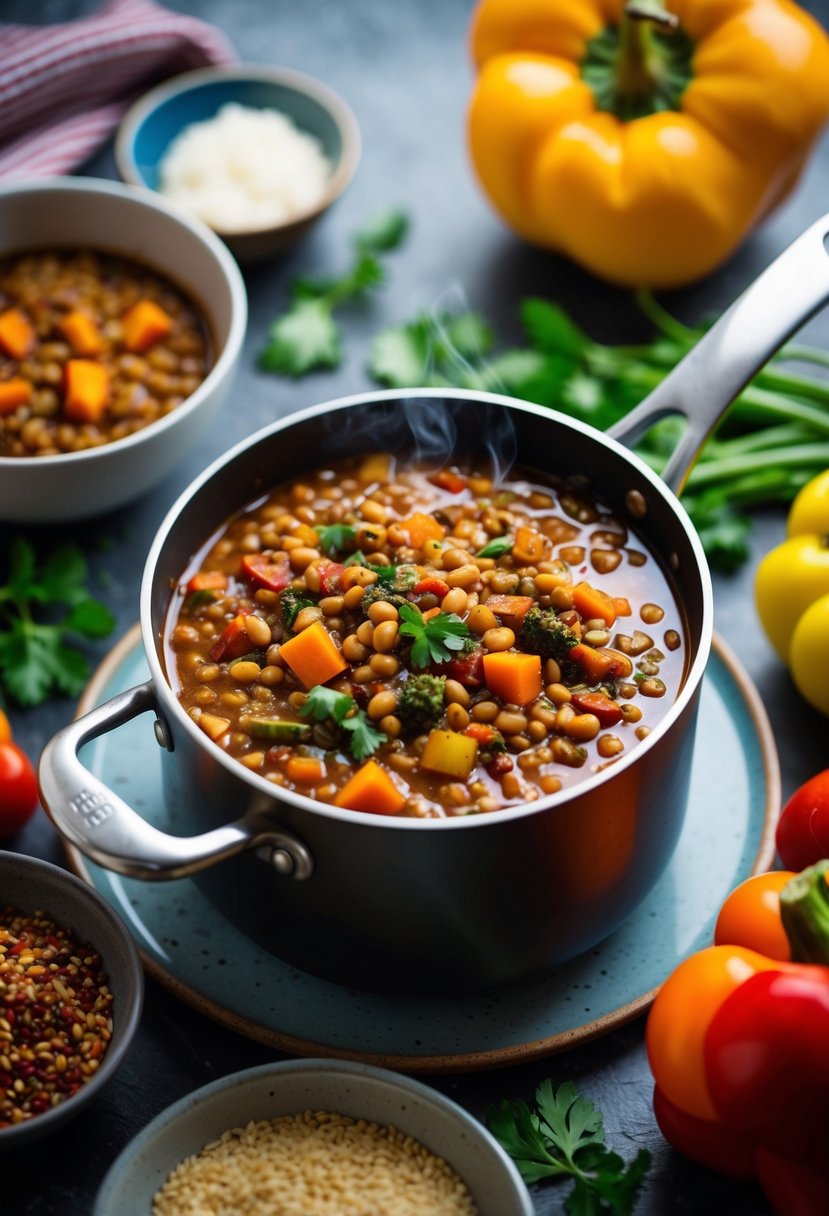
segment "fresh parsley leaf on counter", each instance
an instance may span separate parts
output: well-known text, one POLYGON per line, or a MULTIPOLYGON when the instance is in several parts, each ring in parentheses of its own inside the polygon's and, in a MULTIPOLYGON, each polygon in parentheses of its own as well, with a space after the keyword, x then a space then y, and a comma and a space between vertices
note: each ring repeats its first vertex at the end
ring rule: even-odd
POLYGON ((377 215, 355 234, 352 240, 354 254, 351 266, 340 278, 296 279, 292 287, 293 300, 287 311, 275 321, 271 328, 268 342, 258 358, 263 370, 291 377, 300 377, 314 370, 338 367, 342 359, 342 340, 339 327, 333 317, 334 310, 346 302, 382 285, 386 276, 381 256, 399 247, 408 229, 408 219, 402 211, 390 210, 377 215))
POLYGON ((505 1150, 515 1161, 524 1180, 530 1184, 549 1179, 572 1178, 574 1185, 564 1204, 568 1216, 630 1216, 642 1181, 650 1163, 650 1153, 642 1148, 628 1165, 605 1145, 602 1113, 586 1098, 579 1096, 572 1082, 564 1082, 556 1088, 549 1078, 540 1084, 535 1095, 535 1110, 523 1102, 505 1100, 489 1113, 486 1124, 505 1150))
POLYGON ((347 694, 338 692, 323 685, 317 685, 309 690, 307 700, 299 711, 301 715, 313 717, 317 722, 330 718, 343 730, 348 733, 350 750, 356 759, 361 760, 372 754, 387 740, 387 736, 373 727, 365 713, 357 707, 355 700, 347 694))
POLYGON ((399 616, 402 622, 399 628, 399 634, 412 638, 411 659, 414 666, 423 668, 433 662, 440 663, 450 660, 454 652, 462 650, 471 632, 458 614, 442 612, 426 620, 414 605, 404 604, 399 607, 399 616))
POLYGON ((38 565, 34 549, 28 541, 18 537, 10 546, 7 582, 0 587, 0 681, 8 696, 26 707, 38 705, 55 693, 72 696, 81 691, 89 676, 89 666, 84 655, 66 640, 74 637, 96 639, 108 635, 115 627, 115 619, 109 609, 89 595, 85 585, 88 575, 87 563, 75 545, 65 545, 53 551, 38 565), (46 620, 38 619, 43 609, 47 609, 46 620), (62 607, 66 610, 62 615, 54 610, 62 607))

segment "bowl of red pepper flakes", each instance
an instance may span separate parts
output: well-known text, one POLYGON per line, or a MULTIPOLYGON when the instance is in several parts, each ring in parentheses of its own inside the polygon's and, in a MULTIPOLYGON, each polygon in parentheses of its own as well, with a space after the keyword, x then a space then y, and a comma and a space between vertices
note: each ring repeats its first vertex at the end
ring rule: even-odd
POLYGON ((144 989, 143 972, 135 944, 124 922, 94 890, 56 865, 21 854, 0 851, 0 1151, 48 1133, 81 1111, 98 1094, 120 1065, 140 1020, 144 989))

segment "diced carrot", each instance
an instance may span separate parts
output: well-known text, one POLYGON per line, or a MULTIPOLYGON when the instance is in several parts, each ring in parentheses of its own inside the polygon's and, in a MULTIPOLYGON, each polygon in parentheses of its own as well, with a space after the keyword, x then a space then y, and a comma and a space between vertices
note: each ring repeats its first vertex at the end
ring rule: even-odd
POLYGON ((464 476, 454 470, 446 469, 442 469, 434 474, 429 476, 428 479, 431 483, 454 494, 459 493, 466 488, 467 480, 464 476))
POLYGON ((143 298, 135 303, 122 318, 123 343, 127 350, 136 353, 143 353, 161 339, 169 335, 173 324, 172 319, 157 303, 143 298))
POLYGON ((582 713, 592 714, 598 719, 602 729, 610 727, 619 722, 622 716, 621 709, 617 703, 602 692, 573 692, 570 704, 582 713))
POLYGON ((95 422, 100 421, 108 405, 110 393, 110 381, 108 369, 102 364, 92 360, 78 359, 70 359, 65 365, 64 373, 65 379, 63 413, 69 420, 76 422, 95 422))
POLYGON ((496 616, 521 622, 534 603, 533 597, 527 596, 521 596, 496 594, 489 597, 486 601, 486 605, 496 616))
POLYGON ((632 608, 629 600, 625 597, 613 597, 613 601, 615 608, 617 617, 632 616, 632 608))
POLYGON ((104 348, 104 343, 102 335, 96 321, 86 313, 77 309, 68 313, 62 318, 59 327, 75 353, 81 356, 93 356, 101 353, 104 348))
POLYGON ((449 585, 439 578, 431 576, 427 576, 416 583, 412 589, 413 595, 418 595, 433 594, 442 600, 448 594, 450 589, 449 585))
POLYGON ((0 382, 0 416, 10 414, 21 405, 26 404, 31 400, 32 387, 28 380, 19 377, 0 382))
POLYGON ((441 540, 445 535, 445 528, 431 515, 419 512, 397 522, 398 527, 407 534, 410 546, 416 549, 422 549, 428 540, 441 540))
POLYGON ((613 598, 585 581, 581 581, 572 588, 573 606, 581 615, 585 619, 603 619, 608 627, 616 621, 617 611, 613 598))
POLYGON ((338 807, 377 814, 394 815, 399 813, 406 801, 406 797, 396 786, 387 772, 375 761, 369 760, 351 777, 335 796, 334 803, 338 807))
POLYGON ((433 729, 429 735, 419 763, 423 769, 462 781, 467 780, 475 764, 478 746, 477 740, 466 733, 461 734, 456 731, 433 729))
POLYGON ((465 728, 462 733, 476 740, 479 745, 486 746, 493 742, 497 733, 493 727, 487 723, 477 722, 473 721, 465 728))
POLYGON ((512 551, 513 559, 519 563, 528 565, 543 560, 549 544, 545 537, 531 527, 523 526, 517 529, 512 551))
POLYGON ((534 700, 540 695, 542 687, 542 677, 541 658, 537 655, 505 651, 484 654, 483 661, 485 683, 490 691, 507 703, 518 705, 524 705, 534 700))
POLYGON ((568 651, 568 658, 581 666, 588 684, 597 684, 607 679, 624 678, 631 673, 630 661, 623 655, 608 649, 600 649, 581 643, 579 643, 568 651))
POLYGON ((285 770, 287 778, 297 784, 314 785, 324 780, 326 773, 325 763, 316 757, 292 756, 286 763, 285 770))
POLYGON ((203 571, 195 574, 187 583, 187 592, 191 594, 195 592, 210 590, 225 590, 228 586, 228 576, 220 571, 203 571))
POLYGON ((202 730, 214 741, 218 740, 225 732, 229 730, 231 724, 230 720, 219 716, 208 713, 203 711, 198 718, 197 723, 202 730))
POLYGON ((220 636, 210 649, 209 654, 216 662, 229 662, 240 657, 250 650, 254 649, 247 633, 244 615, 238 614, 227 625, 220 636))
POLYGON ((24 358, 33 348, 36 338, 35 330, 26 316, 22 311, 16 308, 9 308, 0 315, 0 348, 10 357, 19 360, 24 358))
POLYGON ((318 684, 325 684, 349 666, 346 660, 321 621, 317 620, 280 646, 280 655, 288 664, 295 675, 308 690, 318 684))

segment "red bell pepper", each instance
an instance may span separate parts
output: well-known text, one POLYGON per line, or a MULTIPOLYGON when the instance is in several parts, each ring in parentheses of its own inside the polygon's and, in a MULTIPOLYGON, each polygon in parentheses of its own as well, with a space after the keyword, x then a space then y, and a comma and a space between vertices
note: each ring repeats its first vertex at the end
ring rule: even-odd
POLYGON ((241 561, 241 570, 243 575, 260 587, 275 592, 283 590, 292 582, 293 574, 289 562, 285 558, 277 559, 266 553, 253 553, 244 556, 241 561))
POLYGON ((780 915, 791 946, 792 962, 768 958, 738 945, 712 947, 682 962, 657 995, 648 1023, 648 1051, 655 1080, 654 1111, 663 1134, 678 1150, 712 1169, 739 1177, 756 1177, 775 1210, 786 1216, 825 1216, 829 1209, 829 884, 829 861, 823 861, 790 879, 780 894, 780 915), (694 1008, 683 1017, 680 999, 690 977, 695 979, 694 1008))

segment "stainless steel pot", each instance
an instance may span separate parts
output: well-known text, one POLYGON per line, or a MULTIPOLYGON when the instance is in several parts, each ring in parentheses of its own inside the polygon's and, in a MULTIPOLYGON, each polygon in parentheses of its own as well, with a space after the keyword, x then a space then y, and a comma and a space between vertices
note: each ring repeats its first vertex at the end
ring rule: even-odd
POLYGON ((710 579, 699 540, 676 496, 704 440, 726 407, 769 356, 829 298, 828 215, 799 238, 740 298, 661 385, 609 435, 547 410, 490 394, 428 390, 368 393, 305 410, 249 438, 207 469, 173 505, 148 556, 141 593, 141 624, 151 678, 66 727, 45 747, 39 771, 43 803, 64 836, 98 863, 124 875, 153 880, 199 874, 219 908, 276 954, 307 970, 359 986, 457 988, 495 984, 554 965, 589 948, 620 925, 651 889, 674 851, 685 813, 699 691, 710 649, 713 609, 710 579), (170 591, 193 554, 231 513, 272 485, 354 452, 414 449, 413 428, 425 419, 439 424, 456 454, 483 452, 489 435, 519 463, 550 473, 577 477, 622 516, 662 561, 686 617, 688 668, 674 706, 650 736, 607 770, 540 802, 476 817, 429 821, 380 817, 334 808, 274 787, 227 756, 183 712, 165 677, 162 638, 170 591), (93 776, 77 758, 82 744, 144 712, 153 712, 164 765, 166 807, 180 837, 157 831, 93 776), (684 414, 689 422, 663 481, 624 446, 669 412, 684 414))

